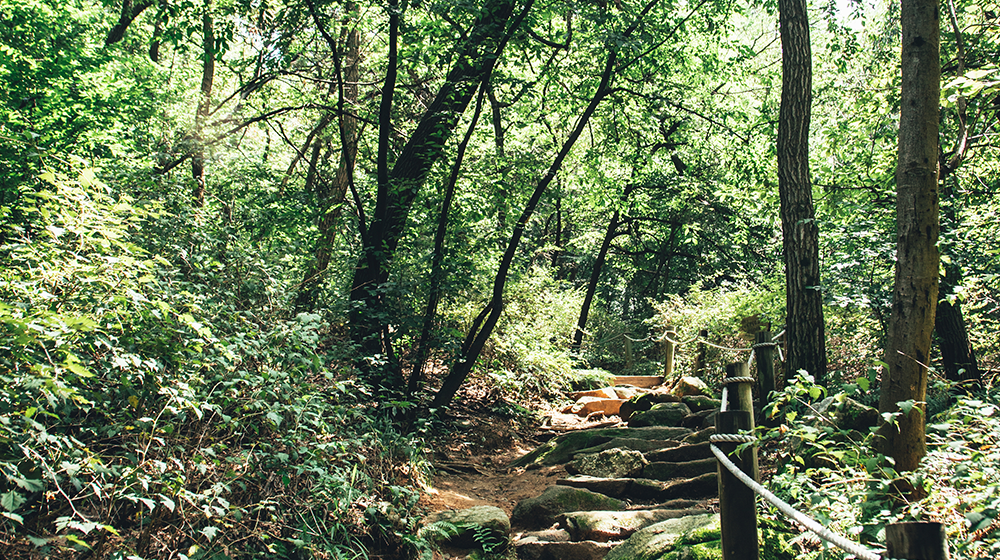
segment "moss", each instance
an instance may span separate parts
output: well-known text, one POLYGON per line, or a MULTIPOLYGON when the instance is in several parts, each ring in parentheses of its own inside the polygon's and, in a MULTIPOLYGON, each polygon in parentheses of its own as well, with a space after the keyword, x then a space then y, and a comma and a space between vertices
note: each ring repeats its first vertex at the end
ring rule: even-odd
POLYGON ((673 550, 661 556, 659 560, 721 560, 723 557, 721 547, 721 539, 690 545, 680 545, 673 550))

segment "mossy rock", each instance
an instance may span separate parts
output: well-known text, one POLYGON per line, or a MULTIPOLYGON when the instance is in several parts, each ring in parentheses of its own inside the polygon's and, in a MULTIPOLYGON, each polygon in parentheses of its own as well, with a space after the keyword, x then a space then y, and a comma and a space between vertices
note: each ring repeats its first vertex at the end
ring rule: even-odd
POLYGON ((721 401, 704 395, 694 395, 690 396, 682 397, 682 402, 688 406, 693 412, 697 412, 705 410, 715 410, 721 408, 721 401))
POLYGON ((668 554, 677 551, 682 547, 692 548, 696 545, 719 539, 721 528, 719 514, 703 514, 671 519, 643 528, 610 552, 604 560, 659 560, 668 558, 668 554))
POLYGON ((692 431, 686 428, 670 427, 647 427, 645 428, 608 428, 592 430, 582 430, 564 434, 545 443, 526 455, 512 462, 511 467, 525 467, 533 464, 548 466, 566 463, 577 453, 581 450, 591 448, 608 442, 616 438, 624 438, 658 440, 679 440, 690 435, 692 431))
POLYGON ((677 402, 656 404, 646 411, 633 414, 628 422, 631 427, 661 426, 677 426, 686 417, 692 413, 687 405, 677 402))
POLYGON ((505 548, 509 541, 510 529, 510 520, 502 510, 494 506, 476 506, 461 510, 451 510, 435 513, 426 519, 426 524, 419 531, 420 535, 439 544, 467 549, 476 548, 505 548))
POLYGON ((661 560, 722 560, 723 557, 721 545, 721 539, 712 541, 690 545, 680 545, 674 550, 661 557, 661 560))
POLYGON ((557 485, 547 488, 541 495, 521 501, 514 509, 511 516, 511 523, 516 526, 533 529, 543 529, 551 526, 562 515, 569 512, 586 511, 620 511, 625 509, 627 505, 623 501, 583 489, 557 485))
POLYGON ((577 455, 590 454, 612 449, 626 449, 643 452, 655 451, 679 446, 680 442, 676 440, 652 440, 636 438, 615 438, 609 441, 593 447, 582 449, 576 452, 577 455))

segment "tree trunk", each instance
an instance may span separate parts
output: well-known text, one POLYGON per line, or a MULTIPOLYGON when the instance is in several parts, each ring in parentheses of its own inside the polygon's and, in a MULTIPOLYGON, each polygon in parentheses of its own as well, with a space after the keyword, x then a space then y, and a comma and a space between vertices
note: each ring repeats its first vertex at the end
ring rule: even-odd
MULTIPOLYGON (((335 53, 337 73, 339 128, 341 149, 337 172, 332 182, 322 178, 314 182, 319 215, 317 223, 319 236, 312 263, 307 269, 296 298, 296 310, 311 309, 315 304, 324 273, 328 269, 336 233, 334 227, 340 216, 340 209, 353 178, 353 173, 358 147, 358 120, 356 114, 360 73, 360 34, 355 17, 357 9, 357 3, 349 2, 344 6, 348 17, 344 19, 342 37, 346 36, 344 59, 335 53)), ((309 173, 315 175, 315 159, 324 143, 318 140, 315 145, 309 173)), ((331 41, 330 49, 340 48, 336 41, 331 41)))
MULTIPOLYGON (((611 91, 610 84, 614 73, 618 52, 609 44, 609 53, 602 72, 600 81, 590 101, 546 173, 541 177, 516 224, 497 271, 490 300, 474 321, 467 334, 461 349, 448 375, 432 401, 431 408, 443 408, 449 404, 466 378, 472 370, 503 311, 503 295, 508 275, 525 229, 543 195, 561 168, 562 164, 599 105, 611 91)), ((657 4, 658 0, 650 0, 633 22, 620 36, 627 39, 633 34, 648 12, 657 4)))
POLYGON ((895 413, 901 410, 898 403, 910 401, 915 404, 906 412, 901 412, 897 424, 885 423, 880 431, 883 452, 894 458, 897 471, 915 470, 926 451, 924 419, 930 345, 937 304, 939 259, 937 244, 939 227, 938 188, 938 131, 940 88, 939 35, 939 8, 936 0, 901 0, 902 56, 901 114, 900 119, 896 178, 897 184, 897 255, 894 296, 888 328, 885 362, 889 367, 884 371, 880 396, 880 413, 895 413))
POLYGON ((779 188, 783 237, 783 248, 786 273, 786 339, 788 343, 786 366, 791 373, 804 369, 821 381, 826 375, 825 333, 820 284, 818 241, 818 229, 814 213, 808 157, 808 140, 811 115, 811 53, 808 17, 805 0, 779 0, 780 32, 782 47, 782 88, 777 145, 779 188))
MULTIPOLYGON (((442 156, 446 143, 478 87, 490 73, 506 41, 504 30, 513 10, 515 0, 490 0, 472 28, 442 86, 403 148, 391 171, 385 173, 380 167, 386 158, 380 141, 380 163, 378 195, 367 238, 363 240, 363 254, 352 282, 350 321, 352 339, 358 344, 364 357, 389 353, 390 348, 386 333, 391 320, 383 304, 383 289, 388 278, 389 266, 402 235, 411 208, 432 167, 442 156)), ((387 135, 390 125, 387 110, 380 117, 380 132, 387 135)))
POLYGON ((605 235, 595 261, 581 309, 571 349, 575 352, 579 352, 582 347, 583 339, 586 329, 589 313, 599 282, 600 277, 613 239, 618 235, 619 211, 615 210, 608 225, 605 235))
POLYGON ((206 1, 202 20, 203 26, 203 68, 199 102, 196 114, 193 137, 192 141, 194 145, 191 158, 192 170, 192 176, 195 182, 195 189, 193 193, 193 203, 199 207, 203 206, 205 201, 206 183, 204 160, 203 135, 203 127, 210 111, 212 90, 214 81, 215 69, 214 61, 215 55, 214 46, 215 40, 213 19, 211 13, 211 3, 206 1))

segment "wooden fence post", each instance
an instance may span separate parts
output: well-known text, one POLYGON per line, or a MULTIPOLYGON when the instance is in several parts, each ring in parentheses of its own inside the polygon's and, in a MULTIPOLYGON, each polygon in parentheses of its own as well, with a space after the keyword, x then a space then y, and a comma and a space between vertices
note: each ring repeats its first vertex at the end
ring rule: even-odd
POLYGON ((708 331, 704 329, 699 330, 697 350, 694 362, 694 375, 703 380, 706 367, 707 353, 707 346, 704 341, 707 339, 708 331))
MULTIPOLYGON (((754 419, 754 406, 752 392, 752 382, 747 381, 738 383, 727 383, 729 396, 728 410, 738 410, 747 412, 751 415, 749 425, 744 429, 753 430, 755 426, 754 419)), ((748 363, 743 362, 738 363, 731 363, 726 366, 726 378, 746 378, 750 380, 748 363)), ((757 457, 756 448, 753 446, 751 456, 744 471, 752 477, 755 481, 759 481, 759 467, 757 457)))
POLYGON ((944 524, 937 522, 911 522, 886 525, 886 542, 887 548, 886 557, 891 558, 911 560, 948 560, 949 556, 946 534, 944 524))
POLYGON ((633 343, 631 338, 627 334, 623 335, 624 339, 624 345, 626 357, 626 369, 631 371, 634 367, 633 343))
POLYGON ((770 331, 761 331, 756 334, 755 339, 755 350, 757 374, 759 385, 760 408, 763 409, 770 401, 770 394, 776 390, 776 386, 774 362, 774 354, 775 346, 772 340, 772 336, 770 331))
MULTIPOLYGON (((721 541, 723 560, 759 560, 757 521, 755 505, 755 492, 734 476, 723 464, 718 464, 718 477, 721 529, 721 541)), ((717 414, 716 427, 718 434, 733 434, 750 428, 753 413, 741 410, 728 410, 717 414)), ((739 444, 733 443, 718 442, 714 444, 743 471, 749 473, 755 451, 752 447, 737 455, 733 454, 739 444)))
POLYGON ((663 353, 664 367, 663 374, 665 383, 672 377, 674 366, 675 345, 674 340, 677 335, 672 326, 666 325, 663 340, 663 353))

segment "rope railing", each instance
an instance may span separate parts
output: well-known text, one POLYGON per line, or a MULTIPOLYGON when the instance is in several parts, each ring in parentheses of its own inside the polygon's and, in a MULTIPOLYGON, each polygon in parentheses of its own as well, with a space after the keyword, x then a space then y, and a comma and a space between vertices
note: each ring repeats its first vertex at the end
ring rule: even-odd
POLYGON ((890 560, 860 544, 852 541, 832 531, 793 507, 779 498, 762 485, 754 480, 734 464, 715 444, 719 442, 732 443, 753 443, 757 441, 755 437, 743 434, 716 434, 710 437, 710 449, 720 463, 739 480, 786 516, 794 520, 814 533, 822 539, 847 552, 853 554, 861 560, 890 560))

